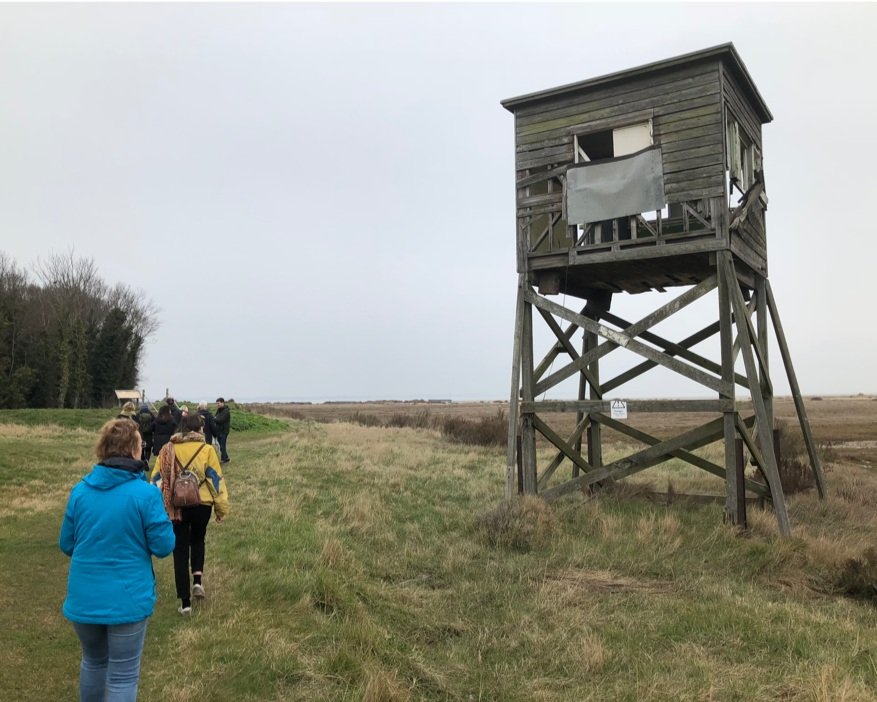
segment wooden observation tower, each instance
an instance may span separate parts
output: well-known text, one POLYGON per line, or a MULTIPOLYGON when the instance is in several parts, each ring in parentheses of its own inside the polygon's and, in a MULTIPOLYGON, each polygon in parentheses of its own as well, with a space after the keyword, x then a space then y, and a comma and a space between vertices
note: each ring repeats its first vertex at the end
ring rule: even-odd
POLYGON ((735 525, 745 519, 745 494, 748 490, 772 502, 782 534, 791 532, 774 448, 773 389, 768 363, 769 328, 774 330, 820 495, 824 497, 824 479, 768 277, 762 127, 773 117, 731 43, 639 67, 502 101, 515 116, 518 291, 514 343, 506 493, 540 494, 548 499, 630 475, 676 457, 726 480, 726 517, 735 525), (611 417, 611 399, 624 384, 659 366, 698 384, 708 399, 626 401, 627 422, 611 417), (681 340, 671 341, 654 332, 654 327, 706 295, 715 298, 716 321, 681 340), (697 412, 703 423, 672 438, 657 438, 633 427, 640 412, 697 412), (661 295, 654 312, 631 322, 609 311, 615 295, 665 290, 686 288, 669 301, 661 295), (604 463, 601 436, 604 427, 621 433, 645 446, 620 460, 604 463), (632 354, 637 364, 611 379, 600 375, 600 360, 612 352, 632 354), (533 316, 545 321, 553 341, 544 356, 535 356, 533 316), (578 377, 578 398, 567 400, 538 399, 565 380, 578 377), (745 478, 738 439, 742 440, 766 483, 745 478), (723 439, 724 465, 697 456, 694 450, 723 439), (536 433, 551 445, 550 459, 537 466, 536 433), (555 428, 562 413, 576 418, 571 434, 555 428), (695 347, 709 339, 719 359, 704 358, 695 347), (736 397, 738 387, 752 398, 744 402, 736 397))

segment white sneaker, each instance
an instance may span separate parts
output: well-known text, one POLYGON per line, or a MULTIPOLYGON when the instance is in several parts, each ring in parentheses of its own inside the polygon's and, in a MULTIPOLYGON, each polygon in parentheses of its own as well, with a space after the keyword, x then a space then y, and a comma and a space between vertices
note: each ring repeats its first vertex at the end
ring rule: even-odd
POLYGON ((199 584, 194 584, 192 588, 192 593, 194 597, 199 598, 205 598, 205 591, 203 585, 199 584))
POLYGON ((191 606, 187 607, 182 607, 181 605, 178 609, 178 613, 183 616, 188 616, 192 614, 192 608, 191 606))

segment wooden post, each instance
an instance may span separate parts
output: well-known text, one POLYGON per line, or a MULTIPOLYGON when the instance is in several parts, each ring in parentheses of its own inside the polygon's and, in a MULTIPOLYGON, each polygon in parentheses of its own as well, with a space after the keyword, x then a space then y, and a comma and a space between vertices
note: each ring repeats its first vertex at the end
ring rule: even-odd
MULTIPOLYGON (((733 322, 731 308, 730 285, 736 285, 736 281, 729 281, 724 267, 717 264, 718 284, 720 335, 721 373, 723 383, 730 391, 730 397, 719 393, 720 398, 734 400, 736 392, 734 381, 734 361, 733 322)), ((733 525, 740 525, 738 508, 739 498, 741 494, 745 497, 745 490, 742 478, 738 480, 739 472, 735 469, 742 455, 742 446, 736 447, 736 409, 732 406, 732 410, 723 412, 723 426, 726 484, 725 519, 733 525)))
MULTIPOLYGON (((599 467, 603 465, 602 446, 602 433, 598 413, 590 413, 589 418, 590 424, 588 430, 588 461, 594 468, 599 467)), ((589 384, 588 397, 592 400, 602 399, 599 386, 599 358, 595 359, 588 367, 589 372, 594 384, 589 384)), ((596 333, 586 330, 584 337, 584 348, 586 353, 595 349, 598 345, 599 339, 596 333)))
POLYGON ((520 397, 519 393, 520 385, 521 357, 525 278, 523 274, 519 275, 513 348, 511 391, 509 409, 508 441, 507 449, 506 498, 511 499, 516 493, 517 454, 520 450, 518 442, 518 428, 520 409, 520 397))
POLYGON ((789 382, 800 425, 816 480, 819 496, 824 499, 826 495, 825 478, 810 427, 802 397, 781 322, 778 313, 769 280, 766 283, 767 301, 777 340, 789 382))
MULTIPOLYGON (((735 477, 738 486, 743 486, 745 479, 745 465, 743 447, 743 440, 738 438, 734 440, 735 454, 735 477)), ((746 503, 745 490, 740 489, 737 493, 735 506, 732 523, 741 528, 746 528, 747 524, 746 503)))
POLYGON ((772 384, 767 374, 767 367, 769 346, 768 317, 768 309, 766 285, 766 279, 762 276, 756 276, 755 283, 757 331, 759 348, 765 363, 764 373, 761 381, 762 395, 765 405, 769 427, 774 428, 773 391, 772 384))
POLYGON ((740 348, 743 357, 751 395, 756 414, 757 437, 763 463, 762 468, 771 490, 771 496, 780 532, 784 536, 790 536, 791 530, 785 505, 784 496, 772 445, 772 431, 767 424, 767 416, 761 393, 758 371, 753 354, 753 342, 749 333, 749 320, 745 303, 737 281, 736 273, 730 251, 723 251, 718 254, 720 265, 723 269, 729 284, 740 348))
MULTIPOLYGON (((533 342, 532 305, 524 300, 523 312, 521 362, 522 384, 522 402, 532 403, 534 399, 533 388, 533 375, 534 371, 533 352, 533 342)), ((533 412, 522 413, 521 427, 522 459, 525 494, 536 494, 537 487, 536 476, 536 463, 535 430, 533 419, 533 412)))

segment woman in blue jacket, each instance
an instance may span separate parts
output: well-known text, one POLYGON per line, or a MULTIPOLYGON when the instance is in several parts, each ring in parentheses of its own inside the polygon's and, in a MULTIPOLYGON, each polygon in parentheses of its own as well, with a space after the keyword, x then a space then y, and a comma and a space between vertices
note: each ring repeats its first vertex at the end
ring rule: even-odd
POLYGON ((143 471, 148 466, 140 460, 142 441, 137 424, 127 419, 114 419, 102 426, 95 450, 99 462, 72 490, 67 504, 59 540, 60 549, 71 558, 66 599, 62 611, 72 623, 81 643, 80 702, 132 702, 136 700, 142 650, 145 637, 147 618, 152 614, 156 598, 155 582, 151 556, 165 557, 173 551, 175 543, 173 527, 165 511, 160 491, 146 482, 143 471))

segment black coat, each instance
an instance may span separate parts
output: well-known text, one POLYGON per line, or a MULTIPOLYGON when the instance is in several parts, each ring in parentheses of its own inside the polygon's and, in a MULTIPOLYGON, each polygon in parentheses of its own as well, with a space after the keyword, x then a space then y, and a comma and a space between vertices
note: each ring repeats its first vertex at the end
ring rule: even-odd
POLYGON ((217 436, 217 430, 215 420, 211 412, 206 409, 204 409, 197 412, 204 419, 203 429, 204 431, 205 441, 208 445, 212 444, 214 436, 217 436))
POLYGON ((169 421, 158 419, 153 423, 153 455, 157 456, 162 448, 169 440, 172 434, 176 433, 177 429, 177 424, 172 420, 169 421))
POLYGON ((215 416, 215 423, 217 435, 229 435, 231 419, 230 412, 228 405, 224 405, 223 407, 217 409, 217 412, 215 416))

